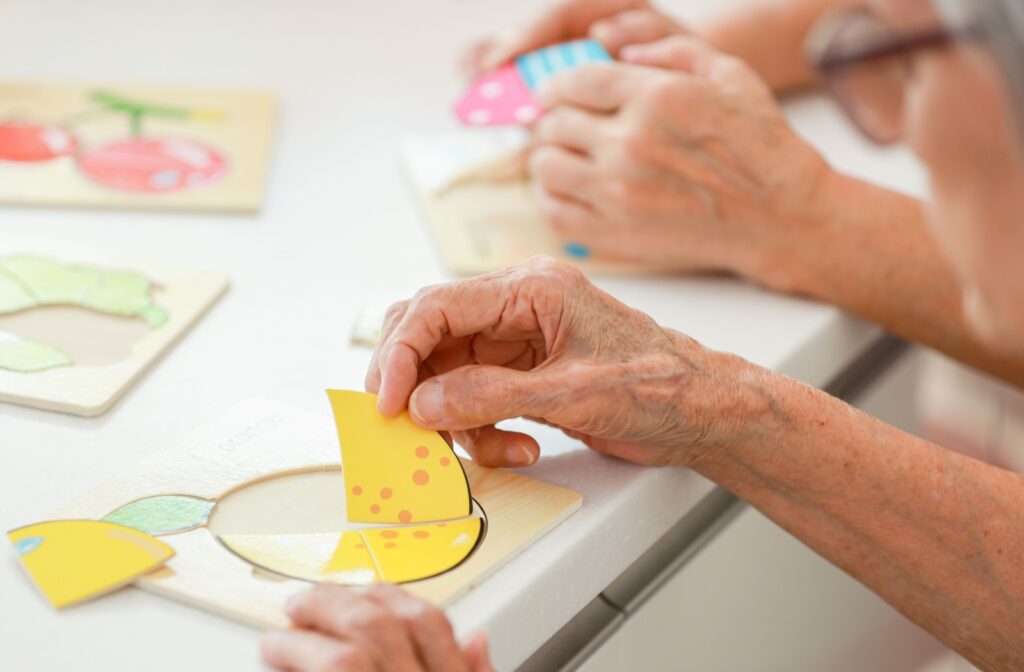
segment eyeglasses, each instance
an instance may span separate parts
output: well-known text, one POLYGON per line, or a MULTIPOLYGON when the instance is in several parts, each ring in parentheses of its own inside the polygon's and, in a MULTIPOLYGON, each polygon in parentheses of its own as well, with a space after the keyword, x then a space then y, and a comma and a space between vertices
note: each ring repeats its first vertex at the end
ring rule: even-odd
POLYGON ((901 30, 888 25, 866 8, 856 8, 830 17, 812 33, 808 48, 812 62, 822 76, 833 96, 851 120, 867 137, 880 144, 892 144, 901 138, 905 88, 911 76, 911 54, 919 50, 945 47, 956 41, 973 38, 980 34, 973 24, 956 27, 938 25, 915 31, 901 30))

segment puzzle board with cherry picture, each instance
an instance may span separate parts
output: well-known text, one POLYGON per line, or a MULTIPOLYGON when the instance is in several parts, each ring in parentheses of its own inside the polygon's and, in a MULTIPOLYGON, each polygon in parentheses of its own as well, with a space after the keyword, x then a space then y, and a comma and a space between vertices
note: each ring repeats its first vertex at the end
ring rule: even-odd
POLYGON ((18 205, 100 207, 220 211, 257 211, 261 204, 269 159, 274 113, 274 98, 260 91, 212 90, 126 85, 0 83, 0 203, 18 205))

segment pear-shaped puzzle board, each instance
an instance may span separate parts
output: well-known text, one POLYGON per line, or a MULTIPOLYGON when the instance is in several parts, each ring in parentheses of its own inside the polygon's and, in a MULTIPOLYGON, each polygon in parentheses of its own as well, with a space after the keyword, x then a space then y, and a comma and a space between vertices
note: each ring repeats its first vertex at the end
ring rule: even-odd
POLYGON ((20 242, 8 238, 0 242, 0 401, 88 416, 104 413, 225 291, 228 279, 217 273, 179 268, 155 262, 143 262, 53 241, 20 242))
POLYGON ((538 254, 545 254, 574 264, 591 274, 618 275, 656 272, 660 269, 596 254, 574 241, 562 240, 542 217, 533 200, 531 184, 526 173, 526 149, 529 143, 529 132, 520 128, 468 129, 457 133, 408 138, 401 150, 406 175, 446 266, 454 273, 469 276, 495 271, 526 260, 538 254))
POLYGON ((223 211, 255 211, 260 207, 269 158, 274 111, 273 99, 266 93, 250 91, 210 90, 123 85, 0 83, 0 203, 53 206, 115 207, 223 211))
POLYGON ((581 494, 507 471, 485 469, 458 457, 438 434, 414 427, 406 414, 390 420, 376 414, 374 396, 351 392, 330 391, 336 423, 326 414, 312 414, 269 402, 244 402, 174 447, 162 451, 55 514, 54 519, 94 519, 124 525, 155 536, 174 550, 175 557, 159 570, 136 581, 141 588, 256 627, 285 626, 284 600, 317 581, 359 586, 378 581, 401 583, 413 594, 442 606, 457 598, 580 507, 581 494))

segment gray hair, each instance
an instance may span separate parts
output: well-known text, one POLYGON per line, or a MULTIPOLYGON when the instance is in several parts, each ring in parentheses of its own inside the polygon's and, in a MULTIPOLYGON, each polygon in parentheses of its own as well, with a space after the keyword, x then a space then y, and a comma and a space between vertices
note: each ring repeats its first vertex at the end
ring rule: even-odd
POLYGON ((1024 142, 1024 0, 936 0, 936 4, 945 21, 953 28, 969 27, 978 32, 988 47, 1003 73, 1019 136, 1024 142))

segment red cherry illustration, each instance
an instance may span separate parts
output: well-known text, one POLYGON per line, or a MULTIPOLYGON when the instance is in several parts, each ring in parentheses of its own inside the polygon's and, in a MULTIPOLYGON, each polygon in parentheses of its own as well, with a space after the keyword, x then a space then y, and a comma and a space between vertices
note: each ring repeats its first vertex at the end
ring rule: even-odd
POLYGON ((12 120, 0 122, 0 160, 20 162, 41 162, 72 154, 78 145, 77 140, 69 131, 57 125, 37 124, 12 120))
POLYGON ((191 140, 176 138, 161 139, 147 138, 134 138, 116 141, 84 151, 77 157, 79 168, 87 178, 100 185, 116 189, 149 193, 170 192, 207 186, 220 180, 225 172, 226 162, 223 156, 205 145, 191 140))

